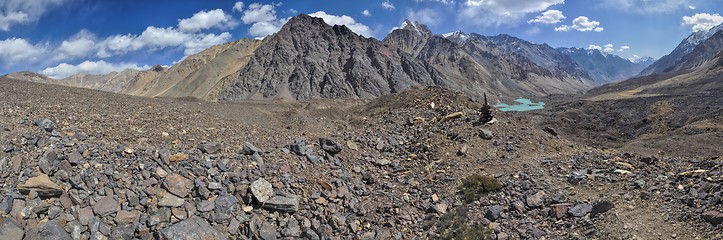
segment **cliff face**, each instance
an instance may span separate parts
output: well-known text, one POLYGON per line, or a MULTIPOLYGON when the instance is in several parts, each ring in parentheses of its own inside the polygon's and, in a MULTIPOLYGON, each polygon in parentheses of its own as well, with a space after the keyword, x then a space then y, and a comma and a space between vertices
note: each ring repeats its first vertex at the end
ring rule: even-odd
POLYGON ((329 26, 322 19, 301 15, 292 19, 277 33, 266 38, 250 59, 248 64, 240 71, 229 88, 221 92, 219 98, 225 100, 281 98, 290 99, 333 98, 367 98, 400 91, 411 87, 437 85, 445 85, 447 81, 438 74, 436 70, 429 68, 409 54, 371 38, 365 38, 354 33, 345 26, 329 26))

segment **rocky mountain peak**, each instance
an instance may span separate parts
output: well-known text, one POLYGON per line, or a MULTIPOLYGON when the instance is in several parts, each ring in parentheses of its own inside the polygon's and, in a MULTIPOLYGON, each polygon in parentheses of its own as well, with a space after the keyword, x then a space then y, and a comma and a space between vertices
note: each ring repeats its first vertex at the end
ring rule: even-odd
POLYGON ((456 31, 444 34, 442 34, 442 38, 443 37, 454 42, 461 44, 465 42, 469 39, 470 39, 470 35, 466 34, 463 32, 459 30, 456 31))
POLYGON ((405 19, 403 23, 397 28, 394 30, 399 29, 417 32, 418 35, 427 37, 432 35, 432 33, 427 26, 419 23, 420 22, 415 21, 411 21, 407 19, 405 19))

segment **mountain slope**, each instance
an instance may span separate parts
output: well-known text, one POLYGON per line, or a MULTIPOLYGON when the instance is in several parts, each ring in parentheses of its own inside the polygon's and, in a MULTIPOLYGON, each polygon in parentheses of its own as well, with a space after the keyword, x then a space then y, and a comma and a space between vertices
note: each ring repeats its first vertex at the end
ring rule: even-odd
POLYGON ((8 74, 5 77, 13 79, 50 84, 54 84, 66 86, 91 89, 109 92, 125 94, 132 94, 144 86, 144 82, 151 81, 165 72, 166 69, 157 65, 148 70, 127 69, 120 72, 113 72, 103 75, 81 74, 73 75, 63 79, 52 79, 42 74, 29 72, 20 72, 8 74))
POLYGON ((434 69, 428 69, 420 62, 410 55, 371 38, 365 38, 354 33, 345 26, 329 26, 320 18, 316 18, 305 15, 298 15, 285 24, 279 32, 267 37, 235 79, 233 84, 221 93, 219 98, 225 100, 282 98, 287 99, 336 98, 367 98, 400 91, 414 86, 445 85, 446 80, 440 77, 434 69))
MULTIPOLYGON (((723 30, 723 23, 706 31, 701 31, 695 32, 685 39, 669 54, 660 58, 660 59, 642 71, 639 75, 647 75, 672 71, 681 59, 693 51, 698 45, 717 33, 718 32, 723 30)), ((718 54, 715 50, 711 55, 718 54)))
POLYGON ((603 53, 596 49, 588 50, 580 48, 558 48, 559 51, 568 55, 576 62, 585 69, 589 76, 596 82, 601 83, 605 83, 618 80, 624 80, 630 77, 635 76, 646 67, 645 65, 637 64, 613 54, 609 54, 603 53))
POLYGON ((497 42, 476 34, 467 35, 460 31, 441 35, 432 35, 426 26, 414 22, 404 21, 403 28, 395 29, 383 40, 387 44, 398 47, 403 51, 412 55, 426 64, 438 70, 445 78, 451 82, 451 86, 472 95, 480 95, 484 92, 489 94, 506 97, 523 95, 537 96, 554 93, 567 93, 584 91, 592 86, 583 70, 565 55, 557 53, 553 48, 546 49, 540 45, 536 45, 514 38, 519 42, 523 42, 528 51, 514 52, 509 50, 511 43, 501 41, 497 42), (545 65, 534 63, 533 58, 545 65))
POLYGON ((199 53, 189 56, 179 63, 174 65, 163 74, 147 84, 139 91, 130 93, 134 95, 157 97, 190 97, 214 100, 217 96, 221 89, 225 89, 230 84, 228 76, 238 73, 248 62, 252 53, 260 46, 261 42, 253 39, 241 39, 241 40, 220 45, 213 46, 199 53))

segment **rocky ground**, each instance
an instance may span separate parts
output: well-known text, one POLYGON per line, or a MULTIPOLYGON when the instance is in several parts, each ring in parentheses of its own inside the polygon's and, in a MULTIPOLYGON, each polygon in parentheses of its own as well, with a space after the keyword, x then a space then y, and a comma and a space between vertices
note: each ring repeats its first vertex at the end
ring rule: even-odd
POLYGON ((214 103, 174 99, 154 99, 0 79, 0 215, 0 236, 4 239, 461 239, 721 239, 723 230, 723 160, 716 156, 687 156, 659 155, 584 144, 559 133, 570 131, 547 123, 538 126, 540 114, 494 112, 496 123, 478 123, 480 104, 458 93, 437 88, 417 89, 368 101, 331 101, 214 103))

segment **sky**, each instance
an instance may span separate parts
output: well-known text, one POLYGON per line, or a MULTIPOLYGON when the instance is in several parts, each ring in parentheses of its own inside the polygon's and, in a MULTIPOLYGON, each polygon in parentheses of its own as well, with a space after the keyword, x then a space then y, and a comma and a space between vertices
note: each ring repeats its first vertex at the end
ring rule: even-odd
POLYGON ((695 31, 704 31, 723 22, 723 0, 343 0, 232 1, 218 0, 0 0, 0 75, 18 71, 35 71, 58 79, 79 73, 103 74, 128 68, 145 69, 156 64, 170 66, 188 56, 199 52, 211 46, 245 38, 261 39, 277 31, 291 18, 301 13, 323 18, 328 24, 344 24, 359 35, 381 39, 406 19, 417 21, 428 26, 433 33, 442 34, 457 30, 484 35, 508 34, 536 43, 545 43, 553 47, 574 47, 600 50, 626 58, 633 58, 647 56, 658 58, 669 53, 685 38, 695 31))

